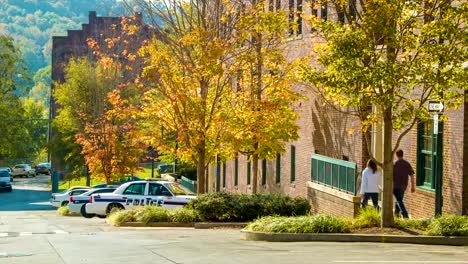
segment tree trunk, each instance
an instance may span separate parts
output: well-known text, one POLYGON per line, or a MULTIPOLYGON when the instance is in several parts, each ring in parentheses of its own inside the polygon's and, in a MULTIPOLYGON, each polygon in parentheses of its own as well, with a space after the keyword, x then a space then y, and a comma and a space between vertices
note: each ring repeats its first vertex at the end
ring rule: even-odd
MULTIPOLYGON (((258 159, 258 154, 254 153, 252 157, 252 164, 253 162, 252 169, 252 193, 257 193, 258 191, 258 163, 259 157, 258 159)), ((255 143, 254 147, 254 151, 256 152, 258 148, 258 143, 255 143)))
POLYGON ((197 192, 198 194, 202 194, 206 192, 205 187, 205 147, 203 146, 199 147, 198 151, 197 168, 197 192))
POLYGON ((393 212, 393 153, 392 134, 393 130, 392 121, 392 113, 391 108, 388 108, 383 111, 384 132, 383 139, 383 191, 382 212, 381 227, 392 227, 394 223, 393 212))
POLYGON ((88 166, 86 166, 86 186, 90 186, 91 184, 91 174, 90 174, 88 166))

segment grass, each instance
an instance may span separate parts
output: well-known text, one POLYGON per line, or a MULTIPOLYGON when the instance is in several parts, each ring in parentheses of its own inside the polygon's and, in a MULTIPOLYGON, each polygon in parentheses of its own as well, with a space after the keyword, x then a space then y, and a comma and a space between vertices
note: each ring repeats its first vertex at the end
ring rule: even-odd
POLYGON ((320 214, 312 216, 279 217, 273 216, 269 216, 260 218, 249 224, 246 228, 246 230, 262 232, 283 233, 347 233, 350 231, 349 226, 346 221, 340 218, 328 215, 320 214))
POLYGON ((372 207, 365 207, 359 211, 358 217, 357 217, 353 219, 351 224, 351 228, 355 229, 366 228, 375 227, 379 227, 381 222, 381 215, 377 210, 372 207))
MULTIPOLYGON (((70 187, 79 186, 86 186, 86 177, 82 177, 69 180, 64 180, 59 182, 59 192, 69 189, 70 187)), ((143 167, 143 171, 139 171, 135 173, 135 177, 136 176, 143 179, 147 178, 151 178, 151 167, 149 168, 143 167)), ((102 181, 98 181, 91 179, 91 186, 94 185, 98 184, 103 183, 102 181)), ((154 177, 158 179, 159 175, 155 167, 154 173, 154 177)))
POLYGON ((151 206, 145 206, 141 207, 134 207, 128 210, 121 210, 111 213, 108 218, 109 223, 114 226, 120 226, 127 222, 141 222, 146 224, 153 223, 164 222, 187 223, 198 222, 200 218, 198 214, 195 210, 187 208, 182 208, 168 209, 163 207, 151 206))
POLYGON ((411 229, 423 231, 427 231, 432 219, 409 219, 395 218, 395 227, 399 228, 408 229, 412 230, 411 229))
POLYGON ((428 227, 428 234, 435 236, 468 236, 468 216, 454 215, 444 215, 432 220, 428 227))
POLYGON ((69 208, 68 206, 62 206, 57 209, 57 214, 61 216, 75 216, 78 214, 74 214, 70 213, 69 208))

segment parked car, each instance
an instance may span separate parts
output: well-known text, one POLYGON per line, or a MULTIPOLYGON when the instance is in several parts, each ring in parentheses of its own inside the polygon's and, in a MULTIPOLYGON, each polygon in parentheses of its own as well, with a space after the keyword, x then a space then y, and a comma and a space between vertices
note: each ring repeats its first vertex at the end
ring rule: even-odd
POLYGON ((100 183, 102 184, 93 185, 92 188, 113 188, 115 189, 119 187, 119 185, 109 185, 105 183, 100 183))
POLYGON ((76 196, 71 196, 70 195, 68 207, 69 205, 69 211, 72 213, 79 213, 86 218, 91 218, 95 216, 94 214, 88 214, 86 211, 85 205, 89 202, 89 196, 93 194, 104 193, 111 193, 117 189, 115 188, 99 188, 97 189, 91 189, 86 192, 76 196))
POLYGON ((129 182, 122 185, 112 193, 98 194, 91 195, 85 209, 87 214, 94 214, 100 216, 106 216, 114 209, 127 209, 136 206, 151 205, 167 207, 178 207, 186 205, 191 200, 196 198, 195 194, 178 183, 165 181, 153 181, 149 180, 129 182))
POLYGON ((11 181, 11 177, 8 171, 4 170, 1 170, 0 173, 0 190, 6 190, 7 192, 11 192, 12 190, 11 181))
POLYGON ((11 182, 13 182, 13 176, 11 168, 7 167, 0 167, 0 171, 6 171, 8 172, 10 176, 11 182))
POLYGON ((51 205, 58 208, 59 207, 68 205, 70 196, 72 196, 79 195, 88 191, 89 191, 89 187, 85 189, 80 189, 66 190, 60 193, 52 193, 50 201, 51 205))
POLYGON ((51 175, 51 163, 41 163, 37 165, 36 164, 35 169, 36 175, 42 174, 51 175))
POLYGON ((18 164, 14 166, 13 169, 12 173, 13 177, 35 177, 35 172, 33 168, 28 164, 18 164))
POLYGON ((118 181, 112 182, 112 185, 121 185, 128 182, 143 180, 143 179, 140 178, 136 176, 130 175, 126 175, 122 180, 118 181))

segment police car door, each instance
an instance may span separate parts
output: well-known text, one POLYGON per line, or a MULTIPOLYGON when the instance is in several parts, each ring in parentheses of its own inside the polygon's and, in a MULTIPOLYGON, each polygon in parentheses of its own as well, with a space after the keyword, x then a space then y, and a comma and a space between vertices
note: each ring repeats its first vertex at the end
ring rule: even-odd
POLYGON ((149 183, 149 191, 148 193, 154 205, 159 204, 160 204, 165 207, 176 207, 171 202, 174 198, 173 194, 163 185, 159 183, 149 183))
POLYGON ((128 186, 122 193, 123 197, 122 198, 126 200, 125 204, 124 205, 126 209, 135 206, 142 206, 146 204, 145 194, 146 184, 148 183, 133 183, 128 186))

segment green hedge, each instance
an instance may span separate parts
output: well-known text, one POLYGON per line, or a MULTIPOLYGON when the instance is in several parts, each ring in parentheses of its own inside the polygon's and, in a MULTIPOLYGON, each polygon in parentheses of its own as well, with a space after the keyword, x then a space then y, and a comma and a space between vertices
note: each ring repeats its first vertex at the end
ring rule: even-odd
POLYGON ((454 215, 444 215, 432 220, 428 227, 429 232, 428 233, 429 235, 438 236, 468 236, 468 216, 454 215))
POLYGON ((186 207, 196 210, 204 221, 240 222, 244 222, 251 221, 257 218, 270 215, 287 216, 296 216, 309 214, 311 208, 309 202, 303 198, 293 198, 289 196, 277 194, 232 194, 222 192, 218 193, 211 193, 199 195, 196 199, 192 200, 186 207))
POLYGON ((119 210, 110 214, 108 218, 109 222, 114 226, 119 226, 127 222, 141 222, 146 224, 153 223, 164 222, 187 223, 198 222, 199 220, 198 212, 192 209, 186 208, 182 208, 168 209, 163 207, 149 206, 145 206, 141 207, 134 207, 128 210, 119 210))
POLYGON ((261 232, 282 233, 348 233, 350 230, 349 225, 345 220, 330 215, 318 214, 313 216, 285 217, 277 217, 269 216, 258 219, 251 223, 246 228, 246 230, 261 232))

